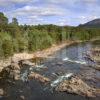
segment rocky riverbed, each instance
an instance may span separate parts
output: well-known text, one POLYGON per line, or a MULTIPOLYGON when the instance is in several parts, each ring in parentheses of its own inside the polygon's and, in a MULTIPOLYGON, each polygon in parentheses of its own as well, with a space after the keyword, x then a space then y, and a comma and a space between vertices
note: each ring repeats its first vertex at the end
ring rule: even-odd
POLYGON ((87 66, 86 65, 85 60, 82 59, 81 56, 80 56, 83 51, 79 52, 78 50, 84 50, 84 46, 87 50, 87 45, 84 44, 80 45, 76 44, 78 45, 73 45, 69 47, 63 49, 59 51, 47 58, 45 56, 45 60, 43 57, 43 60, 37 57, 34 61, 34 59, 25 60, 21 60, 16 63, 17 62, 13 62, 8 66, 3 69, 0 74, 0 98, 3 99, 3 98, 6 100, 18 100, 22 99, 29 100, 43 100, 47 99, 48 96, 49 98, 49 100, 56 100, 54 99, 61 100, 66 100, 66 98, 69 98, 69 100, 87 100, 86 96, 87 97, 89 97, 88 100, 99 100, 100 92, 100 81, 99 76, 100 78, 100 73, 99 71, 87 66), (76 94, 78 95, 73 95, 76 94))
POLYGON ((100 90, 99 88, 98 93, 96 89, 91 87, 84 82, 83 80, 76 76, 73 76, 71 79, 67 80, 65 80, 59 84, 56 88, 57 91, 65 92, 72 93, 84 96, 90 97, 94 97, 97 95, 95 94, 100 94, 100 90))

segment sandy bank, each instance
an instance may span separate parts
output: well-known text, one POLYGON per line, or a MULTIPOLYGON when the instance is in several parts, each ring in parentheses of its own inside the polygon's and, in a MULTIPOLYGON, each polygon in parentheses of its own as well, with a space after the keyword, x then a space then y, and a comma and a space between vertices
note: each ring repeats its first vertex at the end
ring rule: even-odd
POLYGON ((45 49, 41 51, 33 52, 35 53, 30 53, 30 54, 26 52, 22 53, 14 54, 15 55, 11 58, 15 61, 23 60, 30 59, 37 57, 47 57, 52 54, 64 47, 67 46, 68 46, 74 43, 75 42, 68 41, 61 44, 57 45, 52 45, 52 47, 45 49))

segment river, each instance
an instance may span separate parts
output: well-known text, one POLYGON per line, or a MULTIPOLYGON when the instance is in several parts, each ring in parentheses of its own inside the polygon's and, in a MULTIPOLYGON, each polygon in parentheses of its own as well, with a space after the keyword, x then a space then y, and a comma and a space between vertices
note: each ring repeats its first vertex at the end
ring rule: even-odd
MULTIPOLYGON (((75 74, 81 77, 82 77, 83 80, 87 82, 87 84, 88 84, 97 88, 100 88, 100 80, 97 79, 100 79, 100 72, 92 68, 87 66, 87 62, 84 58, 84 54, 86 53, 90 53, 91 50, 95 45, 91 43, 78 43, 80 44, 76 44, 69 46, 65 47, 49 57, 49 58, 44 60, 39 64, 45 66, 49 69, 46 70, 42 69, 38 70, 34 70, 39 73, 40 73, 45 76, 50 78, 52 81, 56 79, 58 75, 59 76, 70 72, 75 74)), ((41 83, 35 80, 30 80, 27 82, 25 82, 21 80, 20 81, 10 82, 11 81, 7 82, 1 81, 0 84, 0 88, 2 87, 6 92, 5 96, 4 97, 0 97, 0 100, 23 100, 19 97, 22 96, 26 97, 25 98, 25 100, 99 100, 100 98, 100 97, 92 98, 83 97, 78 95, 70 94, 69 94, 65 92, 57 92, 52 89, 52 87, 50 87, 50 84, 48 85, 41 84, 41 83)), ((23 71, 23 73, 27 70, 27 66, 23 71)))

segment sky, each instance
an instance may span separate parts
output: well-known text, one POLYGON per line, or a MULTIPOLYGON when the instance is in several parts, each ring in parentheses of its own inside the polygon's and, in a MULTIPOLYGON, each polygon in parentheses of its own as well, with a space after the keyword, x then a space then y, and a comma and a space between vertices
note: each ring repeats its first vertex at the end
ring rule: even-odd
POLYGON ((80 24, 82 24, 97 18, 100 18, 100 0, 0 0, 0 12, 4 12, 5 15, 9 18, 9 22, 11 22, 12 18, 15 17, 18 19, 19 24, 37 25, 38 24, 49 24, 64 25, 76 26, 80 24))

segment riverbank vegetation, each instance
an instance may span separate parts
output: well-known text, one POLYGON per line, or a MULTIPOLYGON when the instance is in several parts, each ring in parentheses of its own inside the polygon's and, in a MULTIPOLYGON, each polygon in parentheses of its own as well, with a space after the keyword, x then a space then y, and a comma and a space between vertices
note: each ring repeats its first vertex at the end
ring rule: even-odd
POLYGON ((63 42, 67 40, 80 40, 84 41, 85 40, 89 40, 96 37, 100 36, 100 28, 87 28, 77 27, 63 26, 51 25, 53 24, 47 25, 19 25, 18 20, 16 18, 12 18, 12 22, 10 23, 8 23, 8 18, 2 13, 0 13, 0 55, 1 59, 4 58, 6 58, 14 54, 14 53, 25 52, 23 51, 29 52, 33 52, 35 51, 44 49, 49 47, 53 44, 55 44, 63 42))

